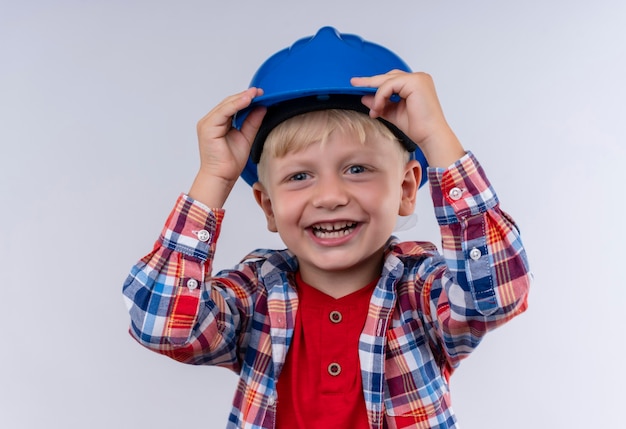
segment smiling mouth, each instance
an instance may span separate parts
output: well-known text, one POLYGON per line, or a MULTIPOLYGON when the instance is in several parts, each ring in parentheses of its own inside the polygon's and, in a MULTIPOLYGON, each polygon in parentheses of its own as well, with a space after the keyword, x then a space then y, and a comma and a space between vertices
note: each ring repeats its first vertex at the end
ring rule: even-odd
POLYGON ((343 221, 345 222, 326 223, 314 224, 311 228, 314 235, 318 238, 326 239, 331 238, 338 238, 343 237, 351 233, 357 226, 357 222, 353 222, 343 221))

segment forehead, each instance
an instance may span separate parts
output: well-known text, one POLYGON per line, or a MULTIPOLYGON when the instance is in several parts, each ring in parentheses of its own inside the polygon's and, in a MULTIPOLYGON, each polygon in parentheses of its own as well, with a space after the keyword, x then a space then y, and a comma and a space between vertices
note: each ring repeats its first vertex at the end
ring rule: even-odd
MULTIPOLYGON (((347 136, 356 138, 361 144, 365 144, 366 140, 373 139, 382 139, 390 141, 398 141, 392 132, 383 124, 362 113, 348 110, 323 110, 299 115, 281 123, 269 134, 263 152, 273 157, 280 157, 289 152, 301 150, 311 144, 320 142, 323 146, 332 134, 340 133, 347 136)), ((392 150, 393 146, 388 147, 392 150)))
POLYGON ((399 143, 385 139, 379 136, 367 137, 362 142, 354 131, 334 130, 325 141, 317 141, 303 147, 293 148, 280 156, 268 157, 265 163, 266 178, 275 177, 296 171, 306 171, 316 174, 344 172, 350 166, 363 166, 372 171, 401 171, 406 163, 401 150, 392 146, 399 143))

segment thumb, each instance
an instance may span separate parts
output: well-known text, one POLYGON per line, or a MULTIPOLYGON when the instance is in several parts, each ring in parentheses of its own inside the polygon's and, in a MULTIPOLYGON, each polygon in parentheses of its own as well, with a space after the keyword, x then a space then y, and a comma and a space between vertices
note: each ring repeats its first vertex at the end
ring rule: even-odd
POLYGON ((247 116, 242 125, 240 131, 247 141, 251 144, 253 141, 261 125, 263 119, 267 110, 265 107, 261 106, 256 108, 247 116))
POLYGON ((372 95, 364 95, 363 97, 362 95, 361 102, 362 104, 369 109, 371 109, 373 105, 374 100, 374 96, 372 95))

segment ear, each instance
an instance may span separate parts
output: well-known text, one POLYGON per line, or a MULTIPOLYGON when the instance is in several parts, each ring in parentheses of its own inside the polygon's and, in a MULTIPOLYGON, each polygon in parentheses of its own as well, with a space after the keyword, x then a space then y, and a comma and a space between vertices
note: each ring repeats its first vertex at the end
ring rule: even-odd
POLYGON ((253 192, 255 199, 265 214, 267 223, 267 227, 270 232, 277 232, 276 224, 271 201, 270 197, 264 186, 260 182, 256 182, 253 186, 253 192))
POLYGON ((409 216, 414 212, 416 201, 417 192, 421 181, 421 166, 417 160, 411 160, 405 165, 404 176, 402 183, 402 196, 398 214, 402 216, 409 216))

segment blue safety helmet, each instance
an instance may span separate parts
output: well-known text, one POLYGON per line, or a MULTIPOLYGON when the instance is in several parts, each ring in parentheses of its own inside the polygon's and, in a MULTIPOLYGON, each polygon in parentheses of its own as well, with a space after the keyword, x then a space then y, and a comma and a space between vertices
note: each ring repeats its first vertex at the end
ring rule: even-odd
MULTIPOLYGON (((236 114, 233 120, 233 126, 239 130, 250 111, 258 106, 264 106, 268 109, 251 148, 251 153, 241 176, 250 186, 258 181, 257 168, 265 140, 270 131, 281 122, 300 114, 317 110, 334 109, 348 109, 368 113, 368 109, 360 102, 361 96, 376 93, 376 88, 357 87, 350 85, 350 78, 383 74, 395 69, 411 72, 411 70, 403 60, 386 48, 364 40, 358 36, 350 34, 342 34, 332 27, 323 27, 313 36, 300 39, 291 46, 276 53, 264 62, 251 80, 250 87, 263 88, 264 94, 254 99, 250 106, 236 114)), ((422 176, 420 186, 426 182, 427 178, 426 170, 427 162, 421 150, 399 129, 387 121, 379 119, 392 131, 403 145, 422 166, 422 176)))

